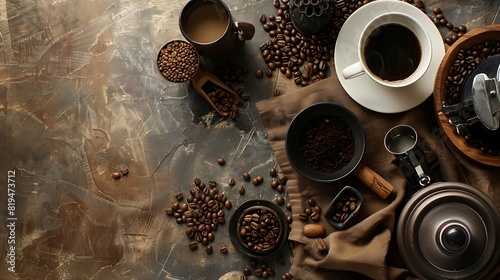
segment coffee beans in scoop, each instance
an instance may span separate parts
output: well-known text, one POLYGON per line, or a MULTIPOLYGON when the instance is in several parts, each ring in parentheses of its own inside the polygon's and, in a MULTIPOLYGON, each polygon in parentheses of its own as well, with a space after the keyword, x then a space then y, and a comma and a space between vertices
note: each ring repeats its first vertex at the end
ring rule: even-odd
POLYGON ((194 47, 189 43, 182 41, 172 41, 168 43, 160 50, 157 61, 158 68, 161 74, 168 80, 172 82, 184 82, 192 78, 196 72, 199 66, 198 55, 194 47))

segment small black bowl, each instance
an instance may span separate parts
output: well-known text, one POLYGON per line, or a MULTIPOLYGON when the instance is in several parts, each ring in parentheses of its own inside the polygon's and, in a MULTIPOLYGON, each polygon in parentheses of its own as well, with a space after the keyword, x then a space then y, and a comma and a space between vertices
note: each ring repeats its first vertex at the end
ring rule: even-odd
POLYGON ((286 154, 291 165, 296 172, 305 177, 316 182, 325 183, 330 183, 342 179, 348 175, 360 164, 365 148, 365 137, 362 124, 355 114, 345 107, 336 103, 325 102, 323 103, 317 103, 303 109, 294 117, 287 131, 285 142, 286 154), (351 160, 343 167, 333 172, 329 173, 316 170, 306 164, 303 160, 300 151, 300 135, 302 135, 308 123, 312 120, 322 116, 339 117, 349 126, 353 134, 355 144, 354 153, 351 160))
POLYGON ((235 211, 231 217, 229 224, 229 236, 232 243, 238 251, 247 256, 253 258, 261 258, 270 256, 277 252, 285 243, 288 237, 288 226, 286 217, 282 209, 274 203, 266 200, 249 200, 240 205, 235 211), (258 251, 247 246, 243 241, 240 235, 239 231, 241 223, 246 214, 263 208, 273 215, 278 219, 280 231, 278 235, 277 242, 269 248, 258 251))
POLYGON ((359 191, 354 188, 350 186, 345 186, 336 196, 332 201, 325 212, 324 217, 326 221, 337 229, 343 229, 354 216, 356 216, 360 208, 364 201, 364 197, 359 191), (337 213, 342 213, 343 211, 336 205, 339 203, 345 204, 347 197, 347 202, 350 197, 356 197, 355 205, 355 209, 344 214, 346 218, 342 220, 338 220, 334 218, 337 213))

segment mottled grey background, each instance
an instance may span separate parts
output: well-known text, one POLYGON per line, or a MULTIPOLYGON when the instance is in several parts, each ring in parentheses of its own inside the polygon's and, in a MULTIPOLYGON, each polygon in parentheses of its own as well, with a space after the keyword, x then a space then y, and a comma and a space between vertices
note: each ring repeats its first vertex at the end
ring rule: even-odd
MULTIPOLYGON (((269 181, 268 170, 276 164, 254 105, 258 101, 272 97, 272 90, 277 87, 288 93, 296 88, 293 82, 276 74, 270 79, 256 79, 252 73, 265 66, 258 47, 269 39, 258 23, 258 16, 276 14, 271 0, 226 0, 236 20, 252 22, 257 27, 255 37, 229 55, 237 65, 248 69, 243 86, 250 95, 250 101, 241 105, 238 117, 235 121, 220 118, 194 90, 190 83, 174 84, 162 79, 154 62, 158 51, 168 40, 182 39, 178 26, 178 18, 185 1, 171 0, 158 1, 140 0, 0 0, 0 205, 5 205, 0 212, 0 250, 8 253, 7 173, 12 169, 16 175, 16 273, 8 272, 5 260, 0 263, 1 279, 217 279, 232 271, 241 271, 249 262, 231 246, 227 233, 227 225, 219 227, 214 244, 215 253, 209 257, 202 248, 194 252, 189 251, 183 226, 178 225, 163 212, 173 203, 175 192, 188 192, 196 176, 204 181, 217 180, 220 188, 233 202, 233 209, 226 211, 227 219, 238 205, 251 198, 273 199, 278 194, 265 183, 259 187, 243 182, 240 175, 244 172, 263 175, 269 181), (130 175, 118 180, 111 179, 111 172, 121 166, 129 167, 130 175), (229 246, 229 255, 221 255, 217 249, 222 245, 229 246), (222 167, 216 163, 217 157, 225 157, 227 164, 222 167), (234 188, 227 185, 229 178, 236 178, 237 184, 234 188), (236 189, 245 184, 247 192, 241 196, 236 189)), ((464 24, 470 28, 498 22, 499 2, 494 0, 462 0, 452 1, 424 0, 429 16, 433 7, 440 6, 448 20, 458 25, 464 24)), ((288 249, 265 261, 278 271, 276 279, 288 270, 291 258, 288 249)), ((207 60, 208 67, 221 62, 207 60)))

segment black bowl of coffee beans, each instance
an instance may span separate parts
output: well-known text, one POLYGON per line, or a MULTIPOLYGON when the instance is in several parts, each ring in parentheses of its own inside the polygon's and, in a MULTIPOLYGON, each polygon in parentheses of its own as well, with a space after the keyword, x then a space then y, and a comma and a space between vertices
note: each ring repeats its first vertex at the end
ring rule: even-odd
POLYGON ((165 44, 160 50, 157 57, 157 65, 161 75, 169 81, 178 83, 188 81, 197 73, 199 66, 199 54, 193 45, 185 41, 179 40, 174 40, 165 44))
POLYGON ((288 159, 291 165, 297 173, 311 180, 322 183, 330 183, 341 179, 347 176, 360 164, 365 148, 365 137, 362 124, 355 114, 341 104, 327 102, 313 104, 300 111, 293 119, 290 124, 286 135, 285 146, 288 159))
POLYGON ((354 188, 350 186, 345 186, 337 195, 332 201, 325 212, 324 216, 328 223, 335 227, 337 229, 343 229, 354 216, 358 213, 360 208, 364 201, 364 197, 359 191, 354 188))
POLYGON ((237 250, 243 254, 250 257, 255 258, 267 257, 277 252, 284 244, 287 239, 288 228, 286 216, 278 205, 272 202, 265 200, 249 200, 240 205, 231 217, 229 225, 229 233, 231 241, 237 250))

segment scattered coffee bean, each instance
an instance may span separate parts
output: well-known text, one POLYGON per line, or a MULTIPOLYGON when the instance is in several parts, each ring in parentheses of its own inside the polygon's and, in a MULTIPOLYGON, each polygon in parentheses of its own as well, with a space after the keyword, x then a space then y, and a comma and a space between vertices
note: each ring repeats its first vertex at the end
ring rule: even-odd
POLYGON ((217 187, 217 182, 214 180, 209 180, 208 185, 210 186, 208 187, 215 188, 217 187))
POLYGON ((243 270, 243 274, 247 276, 251 275, 251 270, 248 268, 244 268, 243 270))
POLYGON ((166 215, 171 216, 175 215, 174 214, 174 211, 170 208, 166 209, 166 215))
POLYGON ((277 170, 275 168, 271 168, 270 171, 270 175, 271 177, 275 177, 277 174, 277 170))
POLYGON ((220 252, 223 254, 227 254, 228 252, 228 248, 225 246, 221 246, 220 248, 220 252))
POLYGON ((279 184, 276 189, 276 192, 277 190, 280 194, 281 193, 285 190, 284 189, 283 185, 279 184))
POLYGON ((250 267, 255 269, 257 266, 257 262, 253 260, 252 261, 251 260, 249 264, 250 266, 250 267))
POLYGON ((262 184, 264 180, 263 176, 259 175, 256 177, 256 181, 257 179, 258 184, 262 184))
POLYGON ((292 206, 290 202, 289 201, 286 205, 286 209, 290 211, 292 211, 292 206))
POLYGON ((246 187, 242 186, 239 188, 239 192, 241 195, 245 193, 245 188, 246 187))
POLYGON ((305 214, 306 213, 302 213, 298 215, 299 219, 300 220, 304 222, 308 220, 309 219, 309 215, 305 214))
POLYGON ((259 180, 258 182, 257 178, 253 178, 252 181, 252 182, 254 186, 258 186, 259 184, 259 180))
POLYGON ((266 21, 266 16, 263 14, 261 14, 259 18, 259 20, 261 23, 265 23, 266 21))
POLYGON ((171 209, 175 212, 177 212, 180 208, 180 207, 179 203, 174 203, 171 207, 171 209))
POLYGON ((179 201, 183 200, 183 194, 180 192, 175 195, 177 201, 179 201))
POLYGON ((315 207, 316 205, 316 201, 313 199, 308 199, 308 205, 311 207, 315 207))
POLYGON ((219 158, 218 160, 217 158, 217 163, 220 165, 224 165, 225 163, 225 159, 223 158, 219 158))
POLYGON ((269 68, 267 68, 265 72, 266 76, 268 77, 272 77, 272 75, 273 71, 269 68))
POLYGON ((191 250, 196 250, 198 247, 198 243, 196 242, 190 242, 192 243, 188 243, 190 244, 188 245, 191 250))
POLYGON ((130 170, 126 167, 121 167, 120 170, 121 175, 125 176, 128 175, 129 171, 130 170))
POLYGON ((231 186, 234 186, 236 183, 234 179, 232 178, 231 178, 228 183, 230 187, 231 186))
POLYGON ((328 251, 328 245, 324 239, 322 238, 317 238, 315 243, 317 248, 320 253, 327 253, 328 251))
POLYGON ((212 254, 213 253, 213 249, 211 245, 207 245, 206 248, 206 253, 208 254, 212 254))
POLYGON ((280 184, 278 180, 272 180, 271 184, 271 188, 273 189, 277 189, 277 188, 280 184))
POLYGON ((195 185, 198 186, 201 184, 201 180, 199 178, 195 178, 194 181, 195 185))
POLYGON ((189 43, 182 41, 173 41, 166 44, 160 51, 157 61, 158 68, 161 74, 167 79, 172 82, 183 82, 192 78, 196 72, 199 64, 198 55, 194 47, 189 43))
POLYGON ((286 175, 281 175, 279 179, 279 182, 284 185, 286 185, 288 179, 286 175))
POLYGON ((311 217, 311 220, 316 222, 320 220, 321 216, 320 213, 316 212, 313 212, 310 217, 311 217))
POLYGON ((276 199, 276 203, 281 206, 282 205, 284 204, 284 200, 285 201, 283 196, 279 195, 276 199))
POLYGON ((232 207, 232 204, 230 200, 226 200, 225 205, 226 208, 229 209, 232 207))
POLYGON ((257 69, 259 70, 256 70, 255 75, 257 78, 262 78, 264 73, 263 72, 261 69, 257 69))
POLYGON ((290 224, 293 222, 293 218, 291 214, 287 216, 287 223, 290 224))
POLYGON ((112 176, 114 179, 118 179, 121 178, 121 173, 118 171, 114 171, 113 173, 112 171, 112 176))
POLYGON ((246 181, 250 181, 251 177, 249 173, 248 172, 244 172, 246 173, 243 173, 243 179, 246 181))

